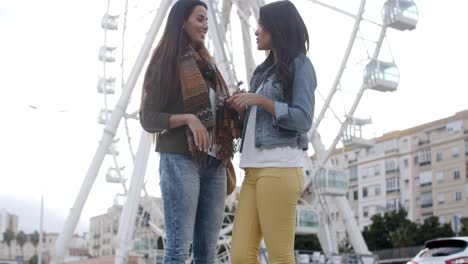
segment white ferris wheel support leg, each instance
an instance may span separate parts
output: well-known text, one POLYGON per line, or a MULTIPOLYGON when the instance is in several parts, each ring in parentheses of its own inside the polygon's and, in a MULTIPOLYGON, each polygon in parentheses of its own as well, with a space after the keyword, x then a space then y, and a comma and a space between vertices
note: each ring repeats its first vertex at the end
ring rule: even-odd
POLYGON ((112 142, 121 119, 125 113, 129 100, 144 64, 150 53, 152 46, 160 27, 172 1, 170 0, 163 0, 155 17, 145 40, 136 60, 122 93, 116 106, 112 113, 110 120, 106 123, 100 143, 89 167, 84 181, 73 206, 71 209, 64 226, 55 244, 55 251, 51 263, 58 264, 62 262, 66 250, 80 217, 82 211, 106 154, 112 142))
POLYGON ((325 256, 329 256, 334 253, 338 252, 337 244, 332 233, 332 227, 329 220, 330 220, 328 216, 326 215, 321 214, 321 221, 318 232, 317 231, 317 236, 323 252, 325 256))
POLYGON ((150 150, 152 145, 149 139, 150 135, 146 132, 142 131, 138 148, 135 158, 134 168, 131 181, 127 195, 127 197, 119 222, 119 226, 116 244, 116 249, 115 264, 120 264, 127 263, 127 259, 128 253, 131 249, 131 242, 136 220, 136 215, 141 193, 144 183, 145 174, 150 150))
POLYGON ((354 251, 359 254, 365 255, 369 255, 371 254, 368 249, 363 237, 358 226, 354 219, 353 213, 345 196, 336 196, 332 198, 337 206, 338 210, 342 216, 346 229, 348 233, 350 242, 353 247, 354 251))

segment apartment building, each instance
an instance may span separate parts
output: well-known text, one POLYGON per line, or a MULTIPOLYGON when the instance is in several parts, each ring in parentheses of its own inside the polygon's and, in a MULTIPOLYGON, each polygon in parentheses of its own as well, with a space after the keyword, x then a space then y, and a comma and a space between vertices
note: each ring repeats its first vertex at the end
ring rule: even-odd
POLYGON ((115 254, 115 250, 113 245, 114 237, 117 236, 119 219, 122 212, 123 207, 118 205, 114 205, 108 209, 107 213, 90 218, 90 224, 88 249, 91 256, 95 257, 100 256, 109 256, 115 254))
POLYGON ((10 213, 4 209, 0 209, 0 232, 2 240, 3 238, 3 234, 6 230, 10 230, 17 234, 18 230, 18 216, 10 213))
MULTIPOLYGON (((123 205, 115 204, 108 209, 107 213, 90 218, 90 224, 88 250, 91 256, 96 257, 114 256, 116 247, 115 243, 119 227, 120 216, 122 215, 123 205)), ((154 197, 144 197, 140 199, 140 205, 138 211, 136 234, 139 238, 146 234, 150 234, 150 229, 154 227, 158 228, 162 228, 163 223, 163 219, 156 217, 164 215, 158 210, 162 210, 162 199, 154 197), (149 225, 149 221, 156 226, 151 227, 149 225)), ((147 247, 142 238, 141 247, 145 248, 147 247)), ((135 243, 139 243, 139 241, 135 241, 135 243)))
POLYGON ((428 217, 437 216, 441 223, 451 223, 455 231, 459 226, 459 218, 468 216, 468 109, 449 117, 404 130, 391 132, 363 144, 350 144, 341 149, 336 150, 331 158, 331 163, 337 166, 346 168, 350 178, 350 186, 348 194, 348 199, 361 229, 370 224, 372 215, 388 211, 397 210, 402 207, 408 211, 408 218, 413 221, 421 223, 428 217))

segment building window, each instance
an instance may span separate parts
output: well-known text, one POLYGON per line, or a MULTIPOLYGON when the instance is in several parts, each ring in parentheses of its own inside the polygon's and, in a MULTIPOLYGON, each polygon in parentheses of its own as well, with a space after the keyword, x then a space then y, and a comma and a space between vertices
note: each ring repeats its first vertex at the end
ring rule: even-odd
POLYGON ((447 133, 450 135, 455 134, 461 131, 462 125, 462 121, 454 121, 456 122, 452 122, 448 124, 447 125, 447 133))
POLYGON ((432 191, 427 191, 429 192, 425 192, 421 193, 420 199, 420 203, 422 208, 431 207, 432 207, 433 203, 432 195, 432 191))
POLYGON ((465 147, 465 155, 468 156, 468 142, 466 139, 464 143, 465 147))
POLYGON ((445 200, 445 194, 443 193, 439 193, 438 196, 438 203, 440 204, 444 204, 445 200))
POLYGON ((443 171, 437 171, 436 174, 436 179, 438 183, 439 183, 443 182, 444 178, 444 176, 443 171))
POLYGON ((380 186, 376 186, 374 190, 375 194, 375 196, 379 196, 381 192, 381 190, 380 186))
POLYGON ((418 161, 419 165, 426 165, 431 163, 431 149, 429 148, 425 148, 427 149, 420 150, 418 154, 418 161))
POLYGON ((432 171, 424 171, 426 172, 421 172, 419 176, 419 185, 422 186, 427 186, 432 185, 432 171))
POLYGON ((369 169, 370 171, 369 167, 362 167, 361 169, 360 167, 359 174, 363 179, 367 177, 369 174, 369 169))
POLYGON ((440 162, 441 161, 443 160, 443 152, 442 151, 438 151, 436 154, 436 161, 440 162))
POLYGON ((395 159, 388 159, 386 160, 385 161, 385 169, 386 173, 390 173, 398 171, 398 168, 397 163, 395 159))
POLYGON ((354 200, 358 200, 358 191, 356 190, 354 191, 353 192, 353 196, 354 200))
POLYGON ((459 147, 453 147, 452 150, 452 157, 457 158, 459 155, 459 147))
POLYGON ((399 178, 395 177, 391 178, 388 178, 386 181, 386 187, 387 193, 392 192, 399 191, 399 178))
POLYGON ((363 196, 365 199, 368 195, 368 191, 367 187, 364 187, 363 190, 363 196))
POLYGON ((375 167, 374 175, 376 176, 380 175, 380 167, 381 166, 377 165, 375 167))
POLYGON ((459 169, 455 169, 453 172, 453 178, 455 179, 459 179, 460 177, 460 170, 459 169))
POLYGON ((455 201, 461 201, 462 197, 462 193, 460 191, 456 191, 458 192, 455 192, 455 201))
POLYGON ((399 142, 398 139, 393 139, 391 140, 390 140, 383 142, 384 148, 385 153, 389 153, 391 152, 398 151, 399 146, 399 142))
POLYGON ((357 167, 353 166, 354 167, 350 167, 350 181, 355 181, 359 178, 358 177, 357 167))
POLYGON ((399 210, 399 204, 398 199, 394 198, 392 199, 388 199, 387 202, 387 207, 386 205, 387 211, 395 211, 399 210))
POLYGON ((410 167, 409 166, 409 160, 408 159, 404 159, 403 161, 405 169, 406 168, 410 167))
POLYGON ((369 216, 369 212, 367 211, 369 211, 368 207, 363 207, 363 217, 366 218, 369 216))

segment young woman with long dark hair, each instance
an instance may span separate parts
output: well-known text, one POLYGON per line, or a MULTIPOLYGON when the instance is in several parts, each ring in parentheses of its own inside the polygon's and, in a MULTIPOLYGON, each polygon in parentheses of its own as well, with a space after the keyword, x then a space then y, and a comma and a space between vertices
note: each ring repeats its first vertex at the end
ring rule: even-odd
POLYGON ((191 244, 195 263, 216 263, 216 248, 220 229, 222 224, 226 191, 226 163, 232 158, 234 150, 234 139, 238 130, 232 126, 238 119, 237 113, 224 105, 229 96, 228 89, 221 75, 204 45, 204 41, 208 28, 207 5, 203 2, 198 0, 178 0, 170 11, 164 33, 151 58, 145 76, 143 87, 140 114, 140 122, 145 130, 156 135, 156 151, 160 153, 160 184, 163 201, 166 238, 164 264, 182 264, 187 260, 191 244))
POLYGON ((270 263, 295 263, 294 254, 294 243, 297 202, 303 188, 303 172, 302 163, 304 152, 308 147, 307 133, 312 124, 314 113, 314 93, 316 86, 316 78, 313 66, 306 54, 309 46, 309 38, 307 29, 295 6, 289 1, 276 1, 260 8, 259 27, 256 33, 258 50, 269 50, 269 55, 263 63, 257 67, 253 75, 248 93, 238 92, 227 101, 244 117, 244 128, 242 136, 240 167, 246 171, 240 194, 234 222, 231 259, 233 264, 258 264, 258 251, 262 237, 265 242, 270 263))

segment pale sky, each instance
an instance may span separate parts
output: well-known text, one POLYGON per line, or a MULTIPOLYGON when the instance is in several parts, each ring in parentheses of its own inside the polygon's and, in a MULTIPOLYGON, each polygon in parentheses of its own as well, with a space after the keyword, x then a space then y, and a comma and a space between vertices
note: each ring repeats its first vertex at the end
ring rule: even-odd
MULTIPOLYGON (((104 99, 96 91, 97 78, 102 72, 102 65, 96 57, 104 38, 100 23, 107 1, 86 0, 76 1, 50 0, 39 1, 27 0, 0 0, 0 111, 3 117, 0 132, 0 162, 1 166, 0 207, 20 216, 20 228, 28 232, 38 228, 40 196, 44 194, 46 204, 45 217, 45 231, 59 232, 75 199, 102 134, 102 126, 97 124, 97 116, 104 99)), ((357 117, 372 118, 373 124, 365 128, 366 135, 374 137, 390 131, 404 129, 449 116, 468 108, 465 63, 468 59, 468 41, 466 34, 468 2, 461 0, 429 1, 418 0, 420 19, 416 30, 402 32, 390 29, 387 35, 387 40, 382 49, 382 59, 389 60, 394 59, 399 68, 401 78, 398 91, 391 93, 366 92, 358 108, 357 117)), ((310 57, 316 68, 320 93, 326 96, 335 76, 346 46, 353 22, 350 18, 332 12, 305 0, 294 0, 308 26, 311 39, 310 57)), ((376 40, 375 27, 363 22, 362 37, 371 41, 357 40, 349 66, 341 83, 342 90, 337 95, 339 99, 333 106, 339 117, 343 117, 360 84, 362 61, 366 59, 366 46, 372 54, 372 40, 376 40)), ((111 159, 106 158, 81 217, 78 232, 87 231, 88 218, 104 213, 121 187, 105 183, 105 173, 111 159)), ((159 187, 155 165, 156 157, 152 156, 150 161, 152 165, 148 170, 148 190, 157 196, 159 187)), ((367 0, 366 16, 380 23, 380 11, 383 0, 367 0)), ((148 10, 138 10, 147 17, 130 25, 129 35, 145 32, 149 25, 144 22, 152 19, 148 10)), ((321 131, 323 137, 333 138, 337 132, 332 124, 335 120, 331 114, 327 114, 327 121, 321 131)), ((355 13, 359 1, 342 1, 324 1, 355 13)), ((137 141, 140 131, 137 122, 130 124, 132 137, 137 141)), ((245 80, 242 63, 236 63, 239 79, 245 80)), ((323 101, 317 93, 316 113, 320 111, 323 101)), ((254 51, 258 64, 262 57, 262 52, 254 51)), ((131 174, 131 163, 123 164, 127 166, 126 173, 131 174)), ((126 147, 121 147, 122 156, 126 156, 126 147)), ((135 94, 133 104, 139 103, 135 94)))

